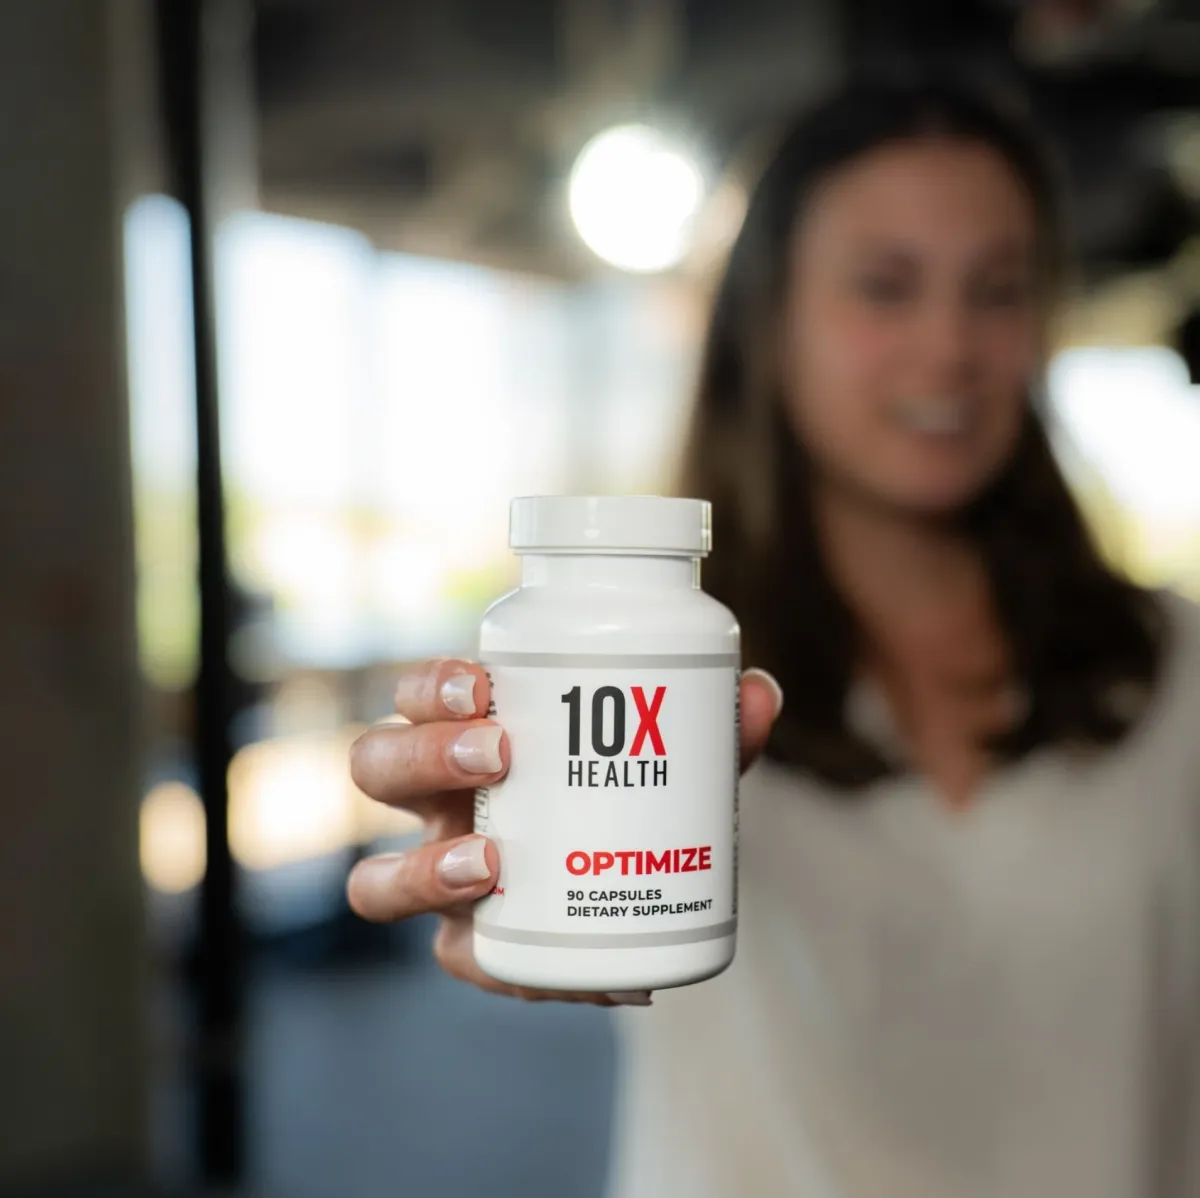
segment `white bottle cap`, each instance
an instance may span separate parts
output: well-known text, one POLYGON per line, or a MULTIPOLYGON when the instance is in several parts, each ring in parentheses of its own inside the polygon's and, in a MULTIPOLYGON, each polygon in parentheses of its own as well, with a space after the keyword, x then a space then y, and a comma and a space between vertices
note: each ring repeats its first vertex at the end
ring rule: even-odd
POLYGON ((592 497, 564 496, 518 497, 511 502, 509 544, 515 552, 580 552, 597 551, 696 556, 706 555, 711 550, 711 505, 705 500, 641 495, 592 497))

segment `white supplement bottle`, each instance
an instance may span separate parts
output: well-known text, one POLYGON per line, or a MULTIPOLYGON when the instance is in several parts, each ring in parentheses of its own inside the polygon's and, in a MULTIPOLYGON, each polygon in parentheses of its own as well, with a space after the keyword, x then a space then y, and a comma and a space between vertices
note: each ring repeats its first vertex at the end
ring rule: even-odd
POLYGON ((711 547, 710 506, 705 501, 649 496, 516 498, 511 506, 510 545, 522 558, 521 586, 488 609, 481 627, 480 658, 492 682, 492 716, 507 730, 512 766, 504 781, 476 793, 475 828, 498 846, 501 864, 498 885, 475 908, 473 947, 481 969, 499 980, 532 987, 588 991, 650 990, 695 983, 722 972, 734 958, 736 929, 739 676, 739 629, 732 612, 700 590, 700 563, 711 547))

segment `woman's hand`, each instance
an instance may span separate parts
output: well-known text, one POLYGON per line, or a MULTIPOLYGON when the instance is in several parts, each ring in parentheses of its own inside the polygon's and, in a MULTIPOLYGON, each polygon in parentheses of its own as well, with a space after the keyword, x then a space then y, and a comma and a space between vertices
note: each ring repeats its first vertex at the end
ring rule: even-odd
MULTIPOLYGON (((493 843, 473 833, 473 788, 494 783, 505 775, 510 759, 506 735, 498 724, 484 718, 490 700, 489 683, 482 667, 465 661, 430 662, 402 677, 396 691, 396 712, 410 722, 376 725, 357 740, 351 750, 351 773, 356 784, 372 799, 413 812, 425 822, 426 842, 405 853, 377 856, 358 863, 347 882, 350 905, 361 917, 376 922, 392 922, 431 912, 442 916, 434 943, 435 958, 447 973, 489 991, 535 1000, 553 999, 607 1005, 648 1003, 645 994, 568 993, 509 986, 486 975, 473 960, 472 904, 491 890, 499 874, 499 856, 493 843)), ((778 685, 763 671, 749 670, 742 677, 742 765, 745 769, 762 749, 783 701, 778 685)))

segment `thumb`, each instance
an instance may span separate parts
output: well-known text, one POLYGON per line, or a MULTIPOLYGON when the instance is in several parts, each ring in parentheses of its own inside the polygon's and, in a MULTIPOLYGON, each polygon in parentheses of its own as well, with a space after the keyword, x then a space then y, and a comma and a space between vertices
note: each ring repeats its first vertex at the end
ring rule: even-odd
POLYGON ((744 670, 741 681, 741 766, 744 771, 752 764, 766 745, 771 729, 783 706, 783 692, 779 684, 770 673, 759 668, 744 670))

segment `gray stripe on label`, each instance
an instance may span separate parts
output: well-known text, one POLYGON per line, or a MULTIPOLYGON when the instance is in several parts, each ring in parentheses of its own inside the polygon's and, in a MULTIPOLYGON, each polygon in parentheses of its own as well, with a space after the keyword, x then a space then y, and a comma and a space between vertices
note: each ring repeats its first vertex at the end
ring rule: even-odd
POLYGON ((721 924, 673 932, 619 933, 557 933, 505 928, 476 921, 474 927, 476 933, 486 938, 509 943, 548 947, 597 948, 659 947, 695 943, 727 937, 736 932, 737 920, 731 920, 721 924))
POLYGON ((740 655, 736 653, 714 654, 682 654, 678 655, 660 654, 578 654, 502 652, 480 654, 481 664, 541 668, 618 668, 693 669, 735 667, 740 666, 740 655))

